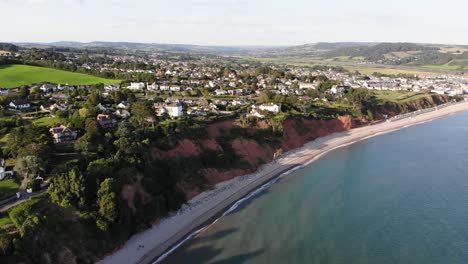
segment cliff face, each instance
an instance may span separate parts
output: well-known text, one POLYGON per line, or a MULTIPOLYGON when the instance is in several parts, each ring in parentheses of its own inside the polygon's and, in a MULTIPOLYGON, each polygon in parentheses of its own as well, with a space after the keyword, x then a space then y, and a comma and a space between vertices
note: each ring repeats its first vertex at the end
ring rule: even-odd
POLYGON ((356 123, 351 116, 341 116, 337 118, 328 120, 319 120, 302 118, 292 119, 287 119, 283 124, 284 134, 283 132, 282 151, 288 151, 303 146, 304 144, 317 138, 322 137, 337 132, 348 130, 356 127, 356 123))
MULTIPOLYGON (((164 160, 187 158, 202 159, 199 163, 199 167, 195 168, 196 172, 200 175, 210 184, 214 184, 253 172, 262 164, 272 161, 275 153, 279 150, 288 151, 302 146, 309 141, 319 137, 325 136, 331 133, 343 131, 356 127, 355 123, 351 116, 342 116, 335 119, 327 120, 318 120, 306 118, 292 118, 286 119, 283 123, 283 135, 277 135, 267 129, 269 127, 262 123, 256 127, 242 127, 231 121, 220 122, 209 125, 206 129, 206 133, 207 137, 199 140, 195 139, 183 139, 178 141, 176 146, 168 150, 154 148, 152 153, 153 159, 164 160), (222 153, 231 152, 242 162, 228 168, 214 165, 204 161, 202 156, 207 152, 216 154, 213 158, 222 159, 227 157, 222 153), (263 141, 262 136, 257 136, 261 133, 267 138, 276 138, 276 140, 271 140, 263 141)), ((204 190, 183 179, 180 184, 180 188, 184 191, 188 199, 193 197, 204 190)))
MULTIPOLYGON (((182 173, 186 175, 191 174, 196 174, 209 184, 214 184, 231 179, 238 176, 254 172, 262 164, 272 161, 275 153, 279 151, 286 152, 301 147, 306 143, 320 137, 334 133, 348 130, 368 122, 364 116, 361 120, 355 120, 350 116, 340 116, 334 119, 320 120, 303 117, 291 117, 282 122, 282 134, 274 133, 267 121, 259 121, 255 127, 244 127, 232 121, 217 122, 208 126, 205 132, 206 137, 199 139, 190 139, 186 138, 178 141, 176 145, 168 150, 154 148, 152 154, 154 159, 170 161, 176 159, 190 159, 191 162, 195 161, 190 169, 182 173)), ((384 114, 391 116, 434 106, 448 102, 449 97, 435 95, 403 104, 387 103, 378 108, 376 115, 377 119, 382 118, 384 114)), ((179 183, 179 187, 186 195, 188 200, 204 190, 204 186, 196 185, 186 177, 182 177, 179 183)))
POLYGON ((384 104, 378 109, 378 113, 377 117, 381 118, 383 114, 390 116, 394 116, 403 113, 414 111, 421 109, 430 108, 442 104, 447 103, 451 100, 448 96, 444 95, 431 95, 433 96, 423 98, 413 101, 401 104, 393 103, 388 102, 384 104))

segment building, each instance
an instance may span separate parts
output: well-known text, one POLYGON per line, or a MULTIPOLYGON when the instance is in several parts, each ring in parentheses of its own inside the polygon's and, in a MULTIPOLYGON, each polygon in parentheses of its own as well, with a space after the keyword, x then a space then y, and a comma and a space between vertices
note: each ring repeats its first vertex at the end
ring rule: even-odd
POLYGON ((19 110, 26 110, 30 108, 30 106, 29 102, 22 100, 12 100, 14 101, 10 102, 9 106, 14 109, 19 110))
POLYGON ((54 128, 52 128, 49 130, 52 135, 55 144, 70 143, 77 139, 77 133, 76 129, 67 127, 62 125, 62 126, 54 128))
POLYGON ((181 104, 179 103, 155 103, 154 106, 156 112, 158 116, 161 116, 167 113, 171 118, 183 116, 183 109, 181 104))
POLYGON ((117 84, 116 86, 112 85, 106 85, 105 87, 104 85, 104 90, 107 91, 117 91, 119 90, 119 86, 117 84))
POLYGON ((57 90, 57 86, 52 84, 43 84, 40 88, 41 91, 44 92, 52 92, 57 90))
POLYGON ((277 104, 270 103, 266 104, 263 104, 257 107, 262 111, 267 111, 275 113, 279 113, 281 110, 281 104, 277 104))
POLYGON ((10 93, 10 89, 4 89, 0 88, 0 95, 6 95, 10 93))
POLYGON ((147 86, 147 90, 150 91, 154 91, 158 90, 159 86, 155 83, 149 84, 148 82, 147 86))
POLYGON ((13 170, 11 168, 7 168, 5 164, 5 160, 3 158, 0 162, 0 180, 3 180, 8 177, 12 177, 14 174, 13 170))
POLYGON ((127 88, 131 90, 143 90, 145 88, 145 84, 143 82, 139 82, 135 83, 132 82, 127 88))
POLYGON ((178 117, 183 116, 183 112, 182 105, 179 103, 174 103, 172 104, 167 104, 165 107, 170 117, 178 117))
POLYGON ((114 112, 114 114, 115 116, 126 119, 127 117, 128 119, 131 115, 127 110, 123 109, 119 109, 114 112))
POLYGON ((101 126, 101 127, 106 128, 111 128, 115 126, 116 124, 116 120, 112 118, 108 115, 103 114, 99 114, 96 119, 101 126))
POLYGON ((316 88, 315 84, 311 83, 301 82, 299 84, 299 88, 302 89, 316 89, 316 88))

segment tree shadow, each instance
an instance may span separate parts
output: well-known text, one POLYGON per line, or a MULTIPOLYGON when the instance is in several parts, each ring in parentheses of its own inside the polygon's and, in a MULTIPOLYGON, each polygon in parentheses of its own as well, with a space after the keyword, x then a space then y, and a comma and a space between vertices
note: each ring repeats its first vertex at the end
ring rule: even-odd
POLYGON ((244 253, 228 257, 224 259, 217 261, 212 262, 216 257, 220 255, 223 251, 222 249, 216 249, 211 246, 204 246, 198 248, 175 252, 166 258, 162 263, 170 264, 172 263, 176 264, 187 263, 201 263, 224 264, 237 264, 246 263, 255 257, 263 253, 263 250, 257 250, 252 252, 244 253))
POLYGON ((237 228, 230 228, 222 230, 221 230, 210 235, 209 236, 195 237, 192 242, 201 242, 216 241, 225 237, 237 231, 239 229, 237 228))
POLYGON ((236 255, 236 256, 229 257, 225 259, 218 261, 212 263, 214 264, 237 264, 246 263, 253 258, 257 256, 262 254, 265 251, 261 250, 257 250, 252 252, 236 255))

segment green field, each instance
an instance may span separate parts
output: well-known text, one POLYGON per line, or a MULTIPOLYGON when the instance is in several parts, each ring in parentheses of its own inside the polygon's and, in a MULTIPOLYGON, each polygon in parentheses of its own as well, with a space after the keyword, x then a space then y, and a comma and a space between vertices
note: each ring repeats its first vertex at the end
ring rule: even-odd
POLYGON ((404 103, 430 96, 430 95, 426 93, 410 92, 385 91, 373 91, 373 92, 377 98, 383 101, 388 101, 398 103, 404 103))
POLYGON ((35 83, 39 83, 48 82, 57 84, 82 85, 99 84, 97 83, 110 84, 120 83, 120 80, 116 80, 106 79, 89 75, 64 71, 48 68, 23 65, 5 65, 0 67, 0 87, 11 88, 17 87, 23 85, 29 85, 35 83))
POLYGON ((18 191, 19 185, 19 180, 15 179, 6 179, 1 181, 0 182, 0 200, 2 200, 12 196, 18 191))
POLYGON ((60 125, 62 123, 62 119, 57 117, 43 117, 33 121, 33 125, 34 124, 38 126, 52 127, 60 125))

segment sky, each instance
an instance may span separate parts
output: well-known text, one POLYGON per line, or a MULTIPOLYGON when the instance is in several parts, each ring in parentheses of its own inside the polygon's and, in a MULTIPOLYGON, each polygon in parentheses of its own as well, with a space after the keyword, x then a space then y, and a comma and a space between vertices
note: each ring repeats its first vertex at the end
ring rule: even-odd
POLYGON ((297 45, 319 42, 406 42, 452 44, 468 44, 468 26, 466 15, 468 8, 468 1, 458 0, 286 0, 275 0, 0 0, 0 41, 4 42, 101 41, 114 41, 232 46, 245 45, 262 45, 266 46, 297 45))

